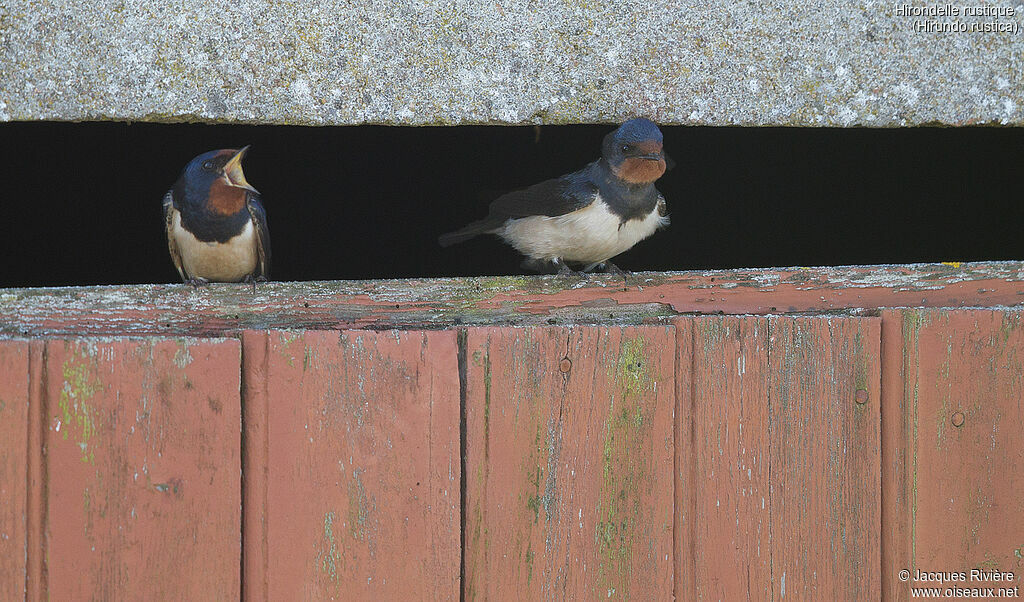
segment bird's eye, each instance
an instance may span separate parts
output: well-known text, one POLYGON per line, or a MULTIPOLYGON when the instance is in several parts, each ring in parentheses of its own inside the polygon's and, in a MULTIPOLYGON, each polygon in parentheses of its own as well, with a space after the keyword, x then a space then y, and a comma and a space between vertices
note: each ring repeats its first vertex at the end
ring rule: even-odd
POLYGON ((628 152, 631 148, 631 145, 626 144, 621 147, 621 151, 624 153, 628 152))
POLYGON ((202 165, 203 169, 208 171, 213 169, 213 162, 209 160, 206 160, 202 165))

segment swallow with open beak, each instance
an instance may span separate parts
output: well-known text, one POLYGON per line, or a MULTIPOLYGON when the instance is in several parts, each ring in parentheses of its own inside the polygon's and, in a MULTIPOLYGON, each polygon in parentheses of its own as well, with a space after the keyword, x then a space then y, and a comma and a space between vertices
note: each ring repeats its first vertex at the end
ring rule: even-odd
POLYGON ((623 273, 611 260, 669 223, 665 199, 653 185, 666 171, 662 132, 651 120, 638 118, 627 121, 603 138, 602 157, 578 171, 503 195, 492 202, 487 217, 438 238, 441 246, 448 246, 484 233, 496 234, 526 257, 522 267, 538 271, 556 271, 561 274, 575 273, 570 264, 579 266, 584 273, 598 268, 608 272, 623 273))
POLYGON ((172 260, 183 281, 196 287, 211 282, 241 282, 254 283, 268 279, 271 253, 266 216, 259 192, 247 182, 240 164, 249 147, 240 150, 226 149, 207 152, 192 159, 163 199, 163 208, 168 245, 172 260))

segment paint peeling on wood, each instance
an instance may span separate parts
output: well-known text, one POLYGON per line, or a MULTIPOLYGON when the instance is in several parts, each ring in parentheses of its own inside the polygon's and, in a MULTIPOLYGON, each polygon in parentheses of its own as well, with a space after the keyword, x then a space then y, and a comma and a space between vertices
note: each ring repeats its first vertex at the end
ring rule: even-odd
POLYGON ((596 275, 585 279, 570 277, 492 277, 422 280, 280 283, 261 284, 254 295, 250 287, 228 284, 207 286, 197 290, 183 285, 147 285, 42 289, 6 289, 0 295, 0 335, 117 334, 210 336, 250 329, 280 328, 335 329, 441 328, 462 325, 546 325, 552 323, 636 324, 687 313, 750 313, 835 312, 860 308, 897 307, 992 307, 1024 304, 1024 262, 990 262, 982 263, 732 270, 633 274, 626 278, 596 275))
POLYGON ((28 476, 29 372, 29 341, 9 340, 0 340, 0 501, 0 593, 0 600, 13 600, 24 599, 26 595, 27 555, 28 476))
POLYGON ((813 270, 778 270, 642 275, 625 287, 619 279, 509 278, 393 282, 272 284, 257 290, 223 285, 197 291, 170 286, 43 290, 0 294, 0 329, 85 329, 91 332, 236 332, 240 326, 273 323, 358 326, 342 332, 243 332, 242 383, 245 455, 238 458, 239 362, 237 342, 163 338, 0 341, 0 374, 27 372, 26 382, 0 378, 0 495, 10 490, 10 449, 28 457, 12 470, 26 506, 11 528, 0 504, 0 551, 9 543, 26 549, 24 565, 0 565, 0 598, 114 597, 169 592, 172 577, 196 570, 208 591, 249 600, 363 595, 450 599, 459 595, 459 532, 465 552, 466 599, 525 597, 695 599, 822 598, 908 599, 908 584, 896 580, 898 570, 1021 569, 1024 534, 1013 525, 1021 510, 1020 400, 1024 398, 1024 309, 956 309, 968 304, 997 305, 1022 296, 1021 263, 813 270), (952 306, 882 311, 882 318, 842 316, 678 316, 679 308, 819 312, 847 302, 902 302, 924 293, 923 302, 952 306), (459 454, 459 380, 455 333, 377 330, 392 323, 438 328, 460 323, 545 324, 531 328, 465 328, 465 484, 459 454), (210 511, 223 518, 197 558, 191 541, 205 531, 180 532, 210 511), (8 421, 10 388, 27 387, 26 425, 8 421), (212 553, 227 569, 194 568, 212 553), (603 324, 568 328, 547 323, 564 319, 603 324), (237 509, 239 461, 244 475, 243 513, 237 509), (240 519, 244 550, 241 585, 237 582, 240 519), (466 487, 463 530, 459 528, 460 485, 466 487), (159 577, 142 585, 140 571, 151 566, 159 577), (176 519, 173 529, 158 520, 166 507, 176 519), (134 528, 147 513, 157 527, 134 528), (649 319, 673 324, 629 326, 649 319), (196 487, 216 472, 205 493, 196 487))
POLYGON ((879 464, 879 322, 878 318, 714 316, 675 319, 681 349, 689 350, 690 356, 680 355, 680 415, 678 426, 684 449, 677 500, 684 514, 677 525, 677 599, 766 599, 770 598, 873 599, 878 598, 879 464))
POLYGON ((912 522, 905 519, 912 512, 911 499, 911 480, 913 468, 907 446, 914 436, 914 417, 910 401, 917 398, 906 377, 908 369, 917 370, 912 364, 916 358, 917 343, 922 316, 918 310, 886 310, 882 312, 882 396, 881 400, 882 452, 882 477, 881 481, 882 511, 881 555, 882 565, 882 591, 884 600, 901 601, 909 599, 908 587, 896 577, 901 570, 910 570, 912 556, 910 549, 912 522))
POLYGON ((324 513, 323 526, 323 537, 318 547, 317 555, 316 559, 321 571, 326 574, 329 579, 337 585, 338 579, 338 568, 337 563, 342 560, 334 533, 337 514, 333 511, 328 511, 324 513))
POLYGON ((549 328, 514 329, 470 328, 467 335, 466 416, 466 467, 471 476, 466 488, 465 573, 464 593, 467 599, 544 598, 669 599, 672 591, 672 481, 658 476, 670 473, 673 459, 672 415, 674 400, 674 331, 665 327, 593 328, 549 328))
POLYGON ((80 353, 74 354, 62 364, 62 382, 58 404, 60 416, 55 419, 54 430, 62 435, 63 439, 67 440, 70 434, 81 450, 81 461, 94 464, 95 458, 93 450, 88 446, 98 426, 98 415, 92 398, 104 388, 96 375, 98 361, 94 352, 90 353, 87 348, 81 346, 80 353))
POLYGON ((45 347, 46 448, 44 493, 45 567, 41 588, 50 599, 237 598, 239 594, 240 530, 240 496, 239 343, 234 340, 177 340, 156 338, 147 340, 109 339, 47 340, 45 347), (174 359, 186 344, 193 359, 182 369, 174 359), (215 412, 208 401, 215 396, 221 411, 215 412))
POLYGON ((865 374, 867 400, 880 398, 880 321, 876 318, 807 318, 771 317, 769 323, 769 359, 771 520, 773 593, 777 596, 818 597, 825 599, 877 599, 880 595, 880 410, 878 402, 857 403, 858 380, 865 374))
MULTIPOLYGON (((902 397, 885 416, 898 427, 889 430, 885 441, 884 468, 887 505, 885 546, 887 553, 886 589, 894 600, 909 599, 909 588, 916 583, 898 581, 895 573, 901 569, 963 571, 974 569, 1011 571, 1019 575, 1024 534, 1018 518, 1024 511, 1020 494, 1024 472, 1021 401, 1024 397, 1024 331, 1021 310, 892 310, 882 314, 893 337, 901 336, 904 349, 887 348, 887 359, 900 362, 898 389, 902 397)), ((1016 584, 981 583, 984 587, 1016 584)))
POLYGON ((687 528, 681 534, 690 552, 684 556, 691 565, 678 570, 694 575, 682 583, 676 599, 738 600, 771 598, 770 485, 769 480, 768 319, 761 317, 716 316, 678 319, 675 324, 693 355, 680 358, 692 375, 682 404, 685 428, 692 433, 686 476, 691 513, 687 528))
POLYGON ((245 350, 254 355, 245 363, 258 371, 246 380, 246 431, 263 437, 246 447, 254 452, 245 469, 257 478, 246 483, 246 523, 244 539, 255 554, 245 563, 246 600, 383 598, 388 599, 458 599, 459 593, 460 460, 458 367, 455 332, 273 331, 244 333, 245 350))

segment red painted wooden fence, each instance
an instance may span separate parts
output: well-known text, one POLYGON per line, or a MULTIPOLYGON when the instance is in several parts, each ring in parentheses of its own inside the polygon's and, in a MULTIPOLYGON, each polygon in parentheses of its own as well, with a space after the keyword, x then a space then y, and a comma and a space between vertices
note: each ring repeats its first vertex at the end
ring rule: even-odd
MULTIPOLYGON (((29 518, 29 491, 35 491, 37 483, 30 483, 28 479, 29 459, 28 454, 30 437, 29 432, 29 342, 13 340, 0 342, 0 405, 0 600, 16 600, 23 597, 27 581, 27 534, 29 518)), ((38 440, 32 440, 33 444, 38 445, 38 440)))
POLYGON ((0 403, 4 411, 23 416, 22 420, 3 420, 5 435, 0 453, 3 474, 4 506, 16 512, 2 526, 4 599, 63 600, 100 599, 231 599, 240 596, 240 451, 239 342, 231 339, 88 339, 33 341, 0 341, 0 357, 4 372, 0 403))
POLYGON ((676 564, 679 599, 766 599, 790 596, 800 599, 871 599, 879 597, 880 529, 879 322, 877 318, 817 317, 810 318, 717 316, 679 320, 681 419, 677 427, 683 444, 678 466, 680 518, 676 564))
MULTIPOLYGON (((969 582, 965 585, 995 587, 1020 586, 1024 565, 1024 495, 1024 310, 919 310, 907 309, 883 311, 885 364, 888 368, 883 400, 883 575, 891 576, 901 570, 950 571, 1012 571, 1016 579, 1009 581, 969 582)), ((907 585, 897 579, 885 581, 889 599, 907 599, 907 585)))
POLYGON ((460 534, 460 400, 455 332, 420 332, 326 331, 314 332, 249 332, 243 334, 248 367, 245 380, 247 432, 262 435, 246 439, 247 475, 256 473, 246 486, 245 509, 250 518, 242 529, 247 555, 243 573, 247 600, 433 599, 446 600, 459 598, 460 534))
POLYGON ((507 329, 493 328, 469 329, 465 344, 466 404, 466 460, 464 554, 467 599, 668 599, 672 596, 673 488, 674 332, 668 326, 616 328, 600 327, 507 329))
MULTIPOLYGON (((357 297, 349 315, 344 299, 311 290, 308 315, 296 306, 273 315, 255 311, 262 294, 271 305, 285 299, 272 287, 253 293, 226 286, 198 292, 177 288, 181 307, 138 304, 100 319, 83 312, 101 296, 125 299, 134 289, 73 291, 75 310, 61 291, 0 293, 0 394, 0 600, 175 599, 203 600, 364 599, 910 599, 916 571, 1013 571, 1011 580, 976 582, 972 586, 1019 587, 1024 557, 1024 450, 1024 310, 998 305, 1024 296, 1024 268, 966 280, 990 268, 966 266, 962 280, 946 272, 926 294, 960 305, 982 305, 998 287, 992 307, 881 309, 888 285, 855 294, 874 303, 854 313, 813 315, 688 315, 652 308, 663 295, 680 295, 680 276, 595 296, 611 279, 536 293, 537 300, 509 306, 510 291, 452 309, 452 292, 432 310, 391 286, 400 312, 417 312, 420 330, 357 297), (381 330, 338 328, 357 314, 381 330), (162 320, 171 334, 193 331, 213 338, 157 335, 162 320), (302 329, 276 329, 297 316, 302 329), (987 283, 968 295, 963 282, 987 283)), ((778 296, 825 292, 837 300, 851 291, 817 279, 778 296)), ((759 288, 751 293, 761 306, 773 297, 759 288)))

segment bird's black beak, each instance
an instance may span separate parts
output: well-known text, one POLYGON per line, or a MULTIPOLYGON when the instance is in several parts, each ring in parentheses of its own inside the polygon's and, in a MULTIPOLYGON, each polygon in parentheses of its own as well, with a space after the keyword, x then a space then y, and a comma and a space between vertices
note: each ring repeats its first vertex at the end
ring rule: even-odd
POLYGON ((257 193, 259 192, 247 182, 241 165, 241 161, 250 146, 247 145, 236 153, 225 165, 223 170, 225 178, 229 185, 245 189, 257 193))
POLYGON ((664 155, 662 143, 655 140, 647 140, 636 145, 636 150, 640 153, 633 156, 635 158, 653 161, 660 161, 664 160, 664 155))

